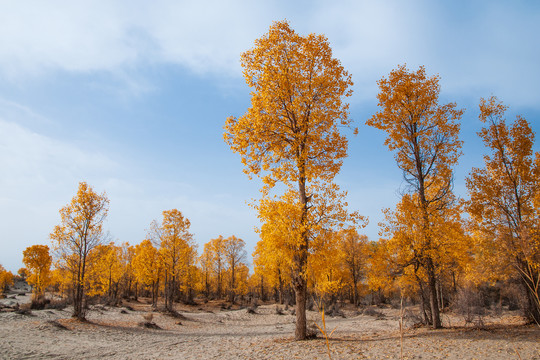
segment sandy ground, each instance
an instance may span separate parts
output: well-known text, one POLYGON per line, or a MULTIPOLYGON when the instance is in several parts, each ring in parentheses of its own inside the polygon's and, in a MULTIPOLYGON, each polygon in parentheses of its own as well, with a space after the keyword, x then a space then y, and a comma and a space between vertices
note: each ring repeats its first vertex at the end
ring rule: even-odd
MULTIPOLYGON (((293 340, 294 317, 287 310, 283 316, 276 314, 276 305, 260 305, 252 315, 247 309, 222 310, 217 304, 191 307, 178 306, 178 310, 184 318, 177 318, 154 311, 152 321, 161 329, 149 329, 141 326, 151 309, 146 303, 132 302, 120 307, 94 306, 88 316, 88 322, 79 322, 71 318, 71 309, 33 311, 28 316, 12 312, 0 312, 0 359, 252 359, 329 359, 323 338, 298 342, 293 340)), ((403 341, 403 359, 518 359, 530 359, 540 360, 540 327, 521 325, 522 319, 515 313, 507 312, 502 317, 485 319, 486 326, 484 330, 473 329, 471 325, 465 327, 461 318, 446 314, 442 317, 445 329, 435 331, 422 328, 414 329, 408 324, 403 341)), ((384 315, 364 315, 354 311, 344 311, 346 317, 326 318, 329 330, 337 328, 329 341, 332 359, 400 359, 399 309, 376 309, 384 315)), ((309 311, 308 320, 320 322, 320 314, 309 311)))

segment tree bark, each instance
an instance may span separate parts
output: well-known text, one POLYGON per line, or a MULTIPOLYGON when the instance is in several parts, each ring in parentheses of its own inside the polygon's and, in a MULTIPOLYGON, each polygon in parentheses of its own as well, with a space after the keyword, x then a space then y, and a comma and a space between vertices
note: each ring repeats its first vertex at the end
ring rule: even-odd
POLYGON ((306 282, 304 278, 300 277, 296 282, 295 285, 296 305, 296 309, 295 313, 296 317, 295 340, 305 340, 307 336, 307 330, 306 307, 306 299, 307 289, 306 282))
POLYGON ((436 280, 434 272, 432 260, 429 259, 427 268, 428 276, 428 285, 430 305, 431 310, 432 326, 433 329, 438 329, 442 327, 440 317, 440 313, 438 305, 437 297, 436 280))

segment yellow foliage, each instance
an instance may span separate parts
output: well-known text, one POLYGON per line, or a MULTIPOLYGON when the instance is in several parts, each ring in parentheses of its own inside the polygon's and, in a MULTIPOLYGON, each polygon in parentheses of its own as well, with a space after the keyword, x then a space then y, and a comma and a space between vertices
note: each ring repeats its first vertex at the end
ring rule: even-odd
POLYGON ((13 274, 9 271, 5 270, 5 269, 0 263, 0 291, 3 292, 7 289, 8 286, 13 284, 13 274))
MULTIPOLYGON (((313 219, 319 217, 331 219, 328 214, 317 213, 315 209, 326 210, 330 208, 319 205, 327 201, 338 205, 335 198, 322 198, 335 195, 331 182, 338 172, 347 153, 347 139, 339 130, 350 127, 351 121, 348 117, 348 105, 344 100, 351 95, 352 77, 334 57, 328 41, 324 36, 312 34, 300 37, 285 21, 273 23, 268 33, 256 40, 254 48, 242 54, 241 61, 246 82, 251 89, 251 106, 244 115, 238 118, 229 117, 225 124, 224 139, 234 152, 240 154, 245 174, 259 176, 264 184, 262 192, 265 197, 278 181, 290 190, 278 201, 292 210, 295 226, 280 242, 285 245, 283 251, 293 251, 286 256, 293 261, 291 273, 297 300, 297 318, 296 339, 304 339, 306 335, 305 308, 308 258, 310 254, 310 242, 322 229, 312 229, 319 226, 313 219), (327 194, 322 190, 330 190, 327 194)), ((263 200, 258 214, 263 219, 276 216, 265 214, 266 202, 277 200, 263 200)), ((341 209, 330 209, 331 213, 341 215, 341 209)))
POLYGON ((540 282, 540 210, 539 206, 540 192, 540 152, 533 153, 534 134, 527 120, 520 116, 511 124, 507 124, 504 116, 507 109, 495 96, 480 100, 480 120, 487 125, 478 133, 491 154, 484 156, 485 168, 473 168, 466 182, 470 197, 468 204, 468 211, 472 218, 470 226, 477 244, 479 268, 490 271, 503 278, 511 274, 521 277, 526 286, 529 306, 528 313, 536 322, 540 321, 540 305, 532 306, 540 297, 540 290, 537 286, 540 282))
POLYGON ((41 296, 46 288, 51 282, 50 266, 51 266, 52 259, 49 253, 49 247, 46 245, 34 245, 26 248, 23 252, 23 262, 29 274, 27 282, 34 287, 33 292, 35 297, 41 296))
MULTIPOLYGON (((394 153, 397 164, 402 171, 410 191, 415 197, 405 198, 402 206, 415 213, 414 222, 409 222, 407 231, 397 233, 405 248, 421 249, 421 254, 413 254, 415 259, 426 271, 430 296, 433 328, 441 327, 436 291, 437 259, 438 246, 436 237, 435 218, 442 219, 444 224, 445 215, 438 214, 439 209, 446 209, 452 206, 453 196, 451 191, 453 178, 452 167, 456 164, 461 153, 462 142, 458 139, 460 128, 459 122, 464 110, 457 110, 455 102, 439 106, 439 95, 440 89, 438 76, 427 77, 424 66, 411 73, 404 64, 390 72, 389 76, 378 81, 380 91, 377 96, 380 111, 365 123, 384 131, 388 134, 384 144, 394 153)), ((411 257, 410 251, 400 252, 400 257, 411 257)))
POLYGON ((87 280, 87 292, 89 296, 104 295, 111 297, 118 291, 118 284, 124 273, 124 268, 122 260, 122 248, 111 243, 107 245, 98 245, 89 253, 89 264, 87 280))
POLYGON ((59 254, 57 266, 70 272, 73 283, 74 293, 74 316, 84 320, 85 312, 83 301, 85 297, 86 270, 90 265, 90 252, 101 243, 103 237, 102 230, 103 223, 107 215, 109 201, 104 192, 100 195, 94 192, 92 188, 85 182, 81 182, 76 195, 72 198, 71 202, 60 210, 61 224, 56 226, 50 236, 54 246, 59 254))
POLYGON ((348 104, 342 102, 344 98, 351 95, 349 88, 352 84, 351 77, 332 54, 328 40, 322 35, 310 34, 304 37, 299 35, 285 22, 274 22, 267 34, 255 41, 255 47, 242 54, 241 61, 246 82, 251 88, 251 106, 246 113, 238 119, 231 117, 226 120, 224 138, 233 151, 241 155, 246 173, 262 176, 267 188, 278 182, 287 184, 318 179, 330 181, 340 169, 341 159, 346 156, 347 140, 339 131, 338 126, 348 127, 351 122, 348 117, 348 104))
POLYGON ((158 251, 152 244, 150 240, 146 239, 139 244, 135 246, 135 253, 132 265, 137 280, 141 285, 150 285, 158 282, 160 271, 160 261, 158 251))

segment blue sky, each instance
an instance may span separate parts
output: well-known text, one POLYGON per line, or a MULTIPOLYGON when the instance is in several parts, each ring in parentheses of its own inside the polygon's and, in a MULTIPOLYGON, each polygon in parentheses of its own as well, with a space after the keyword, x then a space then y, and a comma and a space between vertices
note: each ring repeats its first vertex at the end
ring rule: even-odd
POLYGON ((218 235, 243 237, 251 254, 258 237, 253 230, 258 224, 255 212, 245 203, 259 196, 260 181, 249 181, 243 173, 239 156, 231 152, 221 138, 226 117, 242 115, 249 105, 249 90, 243 80, 239 63, 240 53, 252 47, 255 39, 266 33, 272 21, 287 19, 298 33, 324 33, 329 39, 335 55, 354 78, 354 95, 350 98, 351 116, 359 127, 360 135, 350 137, 349 156, 336 180, 349 194, 349 206, 370 218, 370 225, 361 231, 376 241, 382 208, 395 206, 403 179, 390 152, 383 146, 384 134, 363 124, 376 110, 376 81, 404 62, 412 69, 424 64, 429 74, 441 75, 441 102, 454 101, 466 111, 462 119, 463 156, 456 170, 455 191, 465 197, 464 178, 473 166, 481 166, 483 147, 475 132, 479 130, 478 99, 495 94, 510 107, 509 118, 522 113, 539 131, 540 99, 540 7, 535 1, 333 1, 150 1, 87 1, 0 1, 0 218, 0 263, 13 272, 22 266, 22 251, 32 244, 50 244, 48 235, 60 220, 58 210, 74 196, 79 181, 87 181, 99 192, 106 191, 111 202, 107 228, 117 242, 140 243, 152 219, 159 219, 163 210, 177 208, 192 221, 192 229, 199 246, 218 235))

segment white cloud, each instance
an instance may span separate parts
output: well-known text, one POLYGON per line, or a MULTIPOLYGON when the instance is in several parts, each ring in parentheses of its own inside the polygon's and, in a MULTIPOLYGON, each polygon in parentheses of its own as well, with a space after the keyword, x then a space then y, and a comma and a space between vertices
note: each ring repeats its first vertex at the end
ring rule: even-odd
POLYGON ((253 45, 253 41, 266 31, 273 20, 290 19, 293 27, 302 33, 310 32, 325 33, 331 40, 336 54, 353 74, 357 84, 356 99, 373 98, 376 80, 398 64, 406 62, 413 67, 425 63, 430 73, 440 73, 448 92, 466 94, 479 90, 496 93, 510 102, 533 105, 540 100, 536 86, 540 80, 540 71, 537 66, 540 56, 536 38, 540 25, 540 14, 535 8, 494 1, 489 2, 440 4, 423 1, 363 1, 311 2, 309 8, 302 4, 291 5, 284 1, 264 2, 239 1, 226 2, 213 0, 196 2, 180 1, 132 2, 128 4, 109 1, 76 2, 68 1, 29 1, 4 3, 0 18, 0 72, 11 77, 30 76, 52 70, 79 72, 100 71, 127 72, 145 64, 176 64, 197 72, 240 77, 239 54, 253 45))
MULTIPOLYGON (((160 219, 163 210, 178 208, 191 221, 196 240, 201 244, 220 234, 226 235, 235 234, 244 238, 252 248, 256 240, 253 235, 253 226, 256 222, 256 216, 245 204, 242 199, 216 196, 211 191, 199 189, 198 185, 160 180, 160 174, 134 175, 134 171, 114 160, 114 155, 83 149, 77 144, 72 144, 40 134, 21 125, 0 118, 0 166, 3 174, 0 178, 0 250, 0 264, 15 272, 21 265, 22 252, 26 247, 36 244, 49 244, 48 234, 60 220, 58 210, 67 204, 76 192, 78 182, 85 180, 98 192, 105 191, 110 201, 110 209, 106 227, 111 233, 115 240, 135 244, 144 239, 145 231, 153 219, 160 219)), ((20 109, 23 114, 28 113, 41 118, 30 109, 10 104, 12 108, 20 109)))
POLYGON ((58 210, 68 202, 75 192, 78 182, 84 180, 91 181, 117 170, 118 164, 105 155, 82 150, 75 145, 59 141, 32 131, 15 123, 0 119, 0 166, 2 173, 0 180, 0 216, 3 220, 0 227, 0 249, 0 263, 11 268, 20 264, 23 248, 38 243, 47 243, 49 233, 58 221, 58 210))

